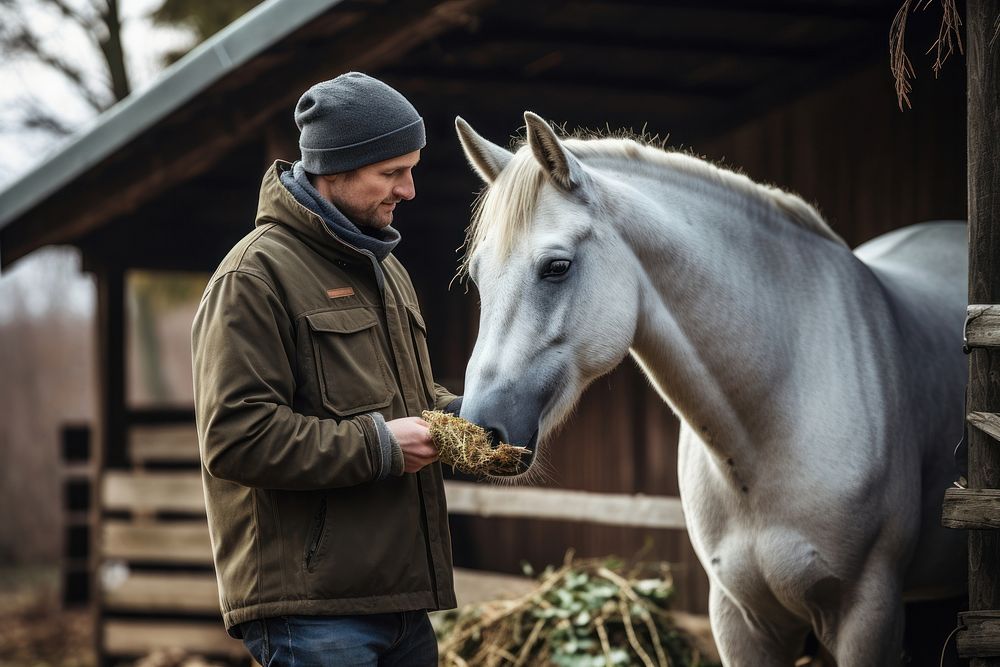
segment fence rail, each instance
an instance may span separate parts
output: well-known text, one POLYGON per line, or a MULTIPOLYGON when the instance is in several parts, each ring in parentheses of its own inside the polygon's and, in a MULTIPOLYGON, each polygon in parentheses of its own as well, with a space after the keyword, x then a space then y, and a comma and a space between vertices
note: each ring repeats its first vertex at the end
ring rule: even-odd
MULTIPOLYGON (((499 487, 467 482, 445 481, 449 513, 487 517, 517 517, 671 529, 684 529, 685 525, 680 499, 673 497, 602 493, 532 487, 499 487)), ((103 503, 105 510, 119 510, 142 514, 157 511, 204 515, 205 510, 200 472, 152 472, 107 471, 102 478, 103 503)))

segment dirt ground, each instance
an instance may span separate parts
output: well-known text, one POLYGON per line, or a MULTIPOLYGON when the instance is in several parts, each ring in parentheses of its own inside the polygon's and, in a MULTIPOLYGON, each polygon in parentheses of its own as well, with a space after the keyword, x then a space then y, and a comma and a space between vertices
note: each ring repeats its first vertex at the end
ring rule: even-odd
POLYGON ((95 661, 92 646, 92 628, 87 610, 66 611, 60 607, 59 570, 56 566, 22 566, 18 567, 0 567, 0 667, 94 667, 95 661))

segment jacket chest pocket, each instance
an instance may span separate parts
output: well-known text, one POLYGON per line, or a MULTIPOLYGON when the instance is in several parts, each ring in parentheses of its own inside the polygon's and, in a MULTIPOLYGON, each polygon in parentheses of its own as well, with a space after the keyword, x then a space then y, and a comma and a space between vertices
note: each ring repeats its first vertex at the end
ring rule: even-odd
POLYGON ((433 409, 435 401, 435 390, 433 380, 433 375, 426 340, 426 325, 418 309, 410 305, 406 305, 406 309, 409 315, 414 348, 417 358, 418 369, 429 403, 430 409, 433 409))
POLYGON ((337 416, 343 417, 385 408, 392 402, 393 385, 380 350, 377 334, 378 317, 367 308, 352 309, 314 313, 306 316, 308 324, 321 397, 325 407, 337 416))

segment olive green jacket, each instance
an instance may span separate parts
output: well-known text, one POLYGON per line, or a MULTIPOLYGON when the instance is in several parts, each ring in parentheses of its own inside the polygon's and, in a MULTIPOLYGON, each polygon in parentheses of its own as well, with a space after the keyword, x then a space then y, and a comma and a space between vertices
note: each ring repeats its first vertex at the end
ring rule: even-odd
POLYGON ((207 514, 225 624, 231 635, 240 636, 236 624, 259 618, 297 614, 360 614, 455 607, 447 513, 440 465, 436 463, 415 474, 386 476, 373 411, 388 420, 418 415, 426 408, 442 409, 456 397, 434 383, 425 339, 426 329, 409 276, 392 254, 380 263, 337 238, 319 217, 298 203, 278 178, 289 163, 275 162, 263 179, 255 228, 229 252, 209 282, 196 315, 192 331, 195 405, 207 514))

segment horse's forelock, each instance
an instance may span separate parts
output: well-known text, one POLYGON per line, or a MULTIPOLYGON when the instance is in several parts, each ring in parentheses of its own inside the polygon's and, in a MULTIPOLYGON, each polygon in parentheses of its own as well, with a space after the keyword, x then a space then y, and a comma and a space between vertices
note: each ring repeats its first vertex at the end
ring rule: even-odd
POLYGON ((476 251, 482 247, 488 236, 497 255, 502 258, 509 255, 517 238, 525 232, 532 217, 545 177, 541 167, 528 148, 522 148, 517 151, 511 161, 492 184, 482 190, 474 205, 471 222, 467 231, 464 256, 460 271, 467 276, 471 260, 476 251))

